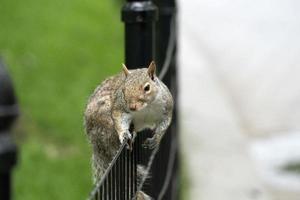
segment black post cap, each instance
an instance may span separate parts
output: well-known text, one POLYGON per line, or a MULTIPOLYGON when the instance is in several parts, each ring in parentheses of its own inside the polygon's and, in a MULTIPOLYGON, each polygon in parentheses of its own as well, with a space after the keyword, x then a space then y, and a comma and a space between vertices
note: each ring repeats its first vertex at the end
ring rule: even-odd
POLYGON ((152 22, 156 21, 158 18, 158 10, 156 6, 150 1, 133 1, 131 2, 127 2, 124 6, 122 10, 122 21, 126 22, 125 23, 152 22))

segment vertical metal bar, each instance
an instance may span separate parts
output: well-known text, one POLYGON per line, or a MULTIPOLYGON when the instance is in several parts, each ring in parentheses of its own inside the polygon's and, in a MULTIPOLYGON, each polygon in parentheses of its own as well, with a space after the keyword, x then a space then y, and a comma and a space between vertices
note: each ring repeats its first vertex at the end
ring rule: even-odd
POLYGON ((97 190, 95 194, 93 195, 95 196, 90 197, 94 200, 99 200, 98 194, 99 196, 99 190, 97 190))
POLYGON ((99 200, 102 200, 103 191, 103 187, 101 186, 98 191, 97 193, 98 193, 97 197, 98 195, 97 199, 99 200))
POLYGON ((130 200, 130 191, 131 193, 130 186, 130 180, 131 176, 130 171, 130 153, 129 151, 125 151, 127 152, 126 155, 126 159, 125 157, 126 161, 126 170, 127 178, 126 176, 127 180, 126 179, 127 183, 126 181, 127 188, 126 188, 127 190, 127 199, 130 200))
POLYGON ((116 192, 115 194, 116 190, 116 163, 112 168, 112 172, 111 170, 112 176, 112 200, 115 200, 116 196, 116 192))
POLYGON ((126 161, 127 161, 126 159, 127 153, 127 149, 124 149, 123 159, 124 163, 123 167, 124 177, 124 200, 127 200, 127 184, 126 186, 127 180, 127 176, 126 171, 127 173, 126 166, 127 166, 126 161))
POLYGON ((122 199, 120 197, 120 181, 121 177, 120 176, 120 166, 121 168, 120 161, 120 157, 119 157, 116 163, 116 199, 118 200, 122 199))
POLYGON ((125 170, 125 153, 126 149, 124 149, 122 153, 121 160, 122 158, 122 199, 125 199, 126 188, 125 187, 125 175, 126 177, 125 170))
POLYGON ((126 200, 128 200, 128 196, 127 198, 129 192, 129 188, 127 182, 128 182, 129 174, 126 172, 128 172, 127 165, 128 167, 127 162, 128 152, 127 148, 124 153, 125 157, 124 155, 124 175, 125 173, 124 184, 125 191, 124 198, 126 200))
POLYGON ((134 159, 134 154, 135 144, 134 144, 132 152, 129 154, 131 155, 130 158, 131 162, 130 163, 131 179, 130 187, 131 189, 131 196, 132 194, 131 198, 133 197, 135 192, 134 189, 135 185, 135 181, 136 177, 134 171, 134 164, 135 166, 134 159))
POLYGON ((107 179, 106 179, 103 184, 104 184, 103 187, 104 185, 103 199, 103 200, 107 200, 107 179))
POLYGON ((141 133, 138 138, 137 151, 137 157, 138 163, 136 164, 141 164, 142 162, 142 156, 141 158, 142 152, 142 147, 143 149, 142 144, 143 146, 142 140, 143 142, 142 137, 143 133, 141 133))
POLYGON ((96 199, 98 200, 102 200, 103 198, 102 199, 103 193, 103 186, 102 186, 98 189, 97 193, 96 197, 97 195, 96 199))
POLYGON ((137 141, 138 135, 134 144, 133 161, 133 165, 134 181, 133 185, 134 191, 135 194, 137 191, 137 185, 138 187, 137 178, 137 157, 138 147, 139 143, 138 145, 137 141))
POLYGON ((110 199, 112 199, 112 172, 111 170, 108 176, 108 199, 112 200, 110 199))
POLYGON ((120 200, 124 200, 123 195, 124 190, 123 185, 124 174, 123 173, 123 158, 122 160, 123 151, 120 155, 120 200))
POLYGON ((123 177, 122 172, 122 156, 121 155, 123 154, 120 154, 119 161, 119 195, 118 193, 119 197, 119 200, 122 200, 122 175, 123 177))

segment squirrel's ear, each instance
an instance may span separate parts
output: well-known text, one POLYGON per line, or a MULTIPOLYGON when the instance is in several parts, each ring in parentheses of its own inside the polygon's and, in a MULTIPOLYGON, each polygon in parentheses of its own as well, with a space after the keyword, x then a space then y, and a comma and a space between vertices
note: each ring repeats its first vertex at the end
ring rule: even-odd
POLYGON ((156 72, 156 65, 154 61, 152 61, 149 66, 148 69, 148 71, 147 72, 151 79, 154 79, 154 76, 156 72))
POLYGON ((122 64, 123 71, 126 77, 130 74, 130 72, 127 68, 125 64, 122 64))

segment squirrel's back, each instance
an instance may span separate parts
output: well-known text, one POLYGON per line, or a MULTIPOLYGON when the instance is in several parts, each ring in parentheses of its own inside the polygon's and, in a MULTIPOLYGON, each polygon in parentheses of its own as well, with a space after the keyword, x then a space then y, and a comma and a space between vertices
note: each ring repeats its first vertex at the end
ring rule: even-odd
POLYGON ((119 88, 122 83, 122 78, 120 74, 106 79, 98 86, 90 97, 87 104, 84 116, 86 132, 92 145, 94 154, 93 153, 94 176, 96 180, 101 177, 111 160, 115 153, 118 149, 120 144, 117 134, 114 128, 114 124, 113 120, 111 116, 113 101, 114 92, 119 88))
POLYGON ((98 126, 107 129, 113 129, 113 121, 111 117, 111 113, 112 109, 114 92, 119 88, 122 83, 122 78, 121 74, 118 74, 118 75, 110 77, 105 80, 98 86, 90 97, 88 101, 88 102, 85 113, 85 124, 87 132, 88 133, 93 127, 98 126))

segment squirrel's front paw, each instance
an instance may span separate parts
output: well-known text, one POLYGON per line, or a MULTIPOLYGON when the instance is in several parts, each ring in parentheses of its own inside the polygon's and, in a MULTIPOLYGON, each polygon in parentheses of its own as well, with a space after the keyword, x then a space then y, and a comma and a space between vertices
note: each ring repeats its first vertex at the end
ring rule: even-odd
POLYGON ((120 134, 119 138, 121 145, 123 142, 127 142, 127 147, 128 149, 132 149, 132 136, 130 132, 128 131, 123 132, 122 134, 120 134))
POLYGON ((119 137, 120 143, 122 143, 128 140, 131 140, 132 138, 132 137, 131 133, 127 130, 128 131, 125 131, 120 134, 119 133, 119 137))
POLYGON ((147 138, 143 144, 143 147, 146 148, 152 149, 156 148, 159 144, 159 140, 154 136, 151 138, 147 138))

